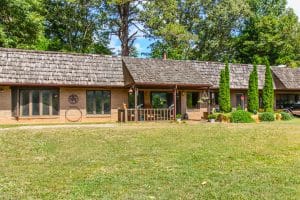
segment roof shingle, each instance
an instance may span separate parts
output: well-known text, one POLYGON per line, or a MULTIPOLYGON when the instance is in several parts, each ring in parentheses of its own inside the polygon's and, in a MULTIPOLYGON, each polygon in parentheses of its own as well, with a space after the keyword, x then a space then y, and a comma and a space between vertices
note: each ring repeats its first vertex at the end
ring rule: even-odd
POLYGON ((198 85, 209 86, 213 84, 208 80, 203 78, 200 73, 198 73, 192 62, 178 61, 172 60, 150 59, 140 59, 136 58, 124 57, 123 60, 127 68, 131 74, 133 79, 135 83, 144 84, 159 84, 190 85, 194 85, 196 86, 198 85))
POLYGON ((124 82, 122 66, 122 59, 118 57, 113 57, 87 54, 89 55, 52 52, 34 51, 0 48, 0 83, 15 84, 63 85, 70 86, 109 86, 113 87, 118 86, 124 86, 124 82))
POLYGON ((283 67, 285 68, 277 67, 273 67, 272 70, 274 74, 281 82, 284 86, 286 88, 276 88, 279 89, 300 89, 300 68, 295 69, 289 68, 283 67))

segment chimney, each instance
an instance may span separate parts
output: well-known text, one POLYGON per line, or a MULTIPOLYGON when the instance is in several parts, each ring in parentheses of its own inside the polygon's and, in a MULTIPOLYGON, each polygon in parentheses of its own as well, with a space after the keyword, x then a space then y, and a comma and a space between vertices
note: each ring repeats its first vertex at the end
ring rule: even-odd
POLYGON ((163 60, 167 60, 167 53, 165 52, 163 52, 163 60))

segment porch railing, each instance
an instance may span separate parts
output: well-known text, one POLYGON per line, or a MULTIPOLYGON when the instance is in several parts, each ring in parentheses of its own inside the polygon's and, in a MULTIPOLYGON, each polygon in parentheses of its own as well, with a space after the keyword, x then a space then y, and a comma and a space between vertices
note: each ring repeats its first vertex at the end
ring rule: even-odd
POLYGON ((136 121, 161 121, 174 120, 175 118, 176 117, 174 108, 165 108, 163 109, 119 109, 118 112, 118 116, 119 122, 136 121))

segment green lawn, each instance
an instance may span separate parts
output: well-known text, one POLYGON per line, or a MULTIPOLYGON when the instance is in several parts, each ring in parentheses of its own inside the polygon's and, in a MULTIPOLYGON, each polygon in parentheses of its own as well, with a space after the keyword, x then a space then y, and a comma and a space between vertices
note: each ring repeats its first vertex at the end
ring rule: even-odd
POLYGON ((296 119, 290 122, 250 124, 218 124, 200 123, 186 124, 164 123, 151 123, 119 125, 115 128, 80 128, 71 126, 67 129, 22 130, 17 128, 0 130, 0 199, 281 199, 299 199, 300 195, 300 120, 296 119))

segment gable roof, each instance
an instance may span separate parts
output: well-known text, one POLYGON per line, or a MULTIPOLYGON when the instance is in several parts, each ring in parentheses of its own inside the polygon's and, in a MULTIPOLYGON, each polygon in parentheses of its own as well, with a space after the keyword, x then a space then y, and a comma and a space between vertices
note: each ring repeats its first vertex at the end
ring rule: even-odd
POLYGON ((115 57, 86 54, 88 55, 56 52, 35 51, 14 49, 0 48, 0 84, 17 85, 27 84, 34 85, 84 86, 96 86, 119 87, 124 86, 124 82, 122 66, 122 59, 119 57, 115 57))
POLYGON ((158 84, 165 85, 191 86, 210 86, 213 84, 208 80, 203 78, 200 73, 198 73, 192 62, 180 61, 172 60, 150 59, 132 58, 128 57, 124 57, 123 60, 135 83, 135 84, 139 85, 154 85, 158 84))
POLYGON ((295 69, 284 67, 273 67, 272 70, 274 75, 279 79, 283 86, 278 86, 277 89, 300 89, 300 68, 295 69))

